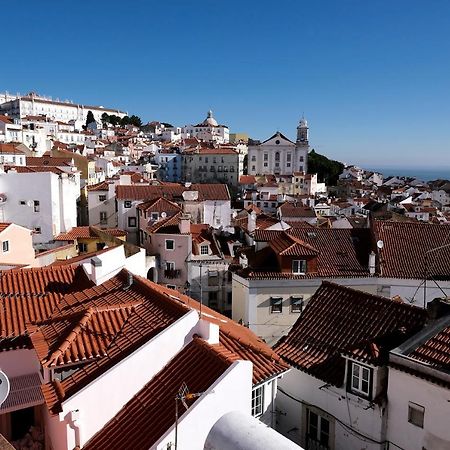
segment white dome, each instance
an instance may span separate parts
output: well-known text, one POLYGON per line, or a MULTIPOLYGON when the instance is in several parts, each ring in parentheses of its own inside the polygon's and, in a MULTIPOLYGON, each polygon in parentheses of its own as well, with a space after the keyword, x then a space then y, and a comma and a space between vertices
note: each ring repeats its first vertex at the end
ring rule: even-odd
POLYGON ((207 114, 207 118, 202 122, 203 125, 214 126, 218 126, 218 124, 216 120, 214 119, 213 114, 211 110, 209 110, 207 114))
POLYGON ((299 124, 300 127, 307 127, 308 125, 307 120, 303 117, 302 117, 299 124))

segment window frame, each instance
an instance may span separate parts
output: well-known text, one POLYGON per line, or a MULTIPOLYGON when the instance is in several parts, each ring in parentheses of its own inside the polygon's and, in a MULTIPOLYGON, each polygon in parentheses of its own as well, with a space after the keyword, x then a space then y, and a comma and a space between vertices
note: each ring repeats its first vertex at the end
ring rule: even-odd
POLYGON ((316 444, 319 444, 325 448, 332 449, 332 421, 328 418, 320 414, 320 412, 314 409, 307 407, 306 410, 306 437, 307 435, 306 443, 308 446, 308 437, 312 436, 311 437, 316 444), (313 415, 316 417, 317 421, 315 425, 311 428, 311 416, 313 415), (323 430, 323 422, 328 423, 328 430, 326 431, 323 430), (322 438, 325 436, 327 437, 326 441, 322 438))
POLYGON ((129 216, 127 221, 129 229, 130 228, 136 228, 137 226, 137 220, 136 216, 129 216), (134 224, 134 225, 132 224, 133 222, 134 224))
POLYGON ((283 298, 280 296, 271 296, 270 299, 270 313, 273 314, 281 314, 283 309, 283 298))
POLYGON ((124 203, 124 208, 127 208, 128 209, 132 207, 132 201, 128 200, 125 200, 124 203))
POLYGON ((203 245, 200 245, 200 255, 209 255, 209 245, 205 244, 201 244, 203 245), (206 252, 203 251, 206 249, 206 252))
POLYGON ((10 250, 9 240, 6 240, 2 241, 2 253, 8 253, 10 250), (5 243, 6 245, 6 250, 5 247, 5 243))
POLYGON ((304 300, 303 296, 296 296, 294 295, 290 297, 290 312, 293 313, 300 313, 303 311, 304 305, 304 300), (297 306, 298 308, 298 304, 295 303, 298 302, 300 306, 299 309, 296 309, 297 306))
POLYGON ((297 260, 292 260, 292 273, 294 274, 298 274, 303 275, 307 273, 307 260, 303 259, 298 259, 300 260, 295 259, 297 260), (297 263, 298 263, 298 269, 296 272, 294 269, 294 264, 297 263), (302 269, 302 266, 304 266, 304 271, 300 270, 302 269))
POLYGON ((174 251, 175 249, 175 240, 173 239, 165 239, 165 250, 168 251, 174 251), (172 248, 168 248, 168 242, 172 242, 172 246, 173 246, 172 248))
POLYGON ((408 423, 410 423, 415 426, 423 429, 424 427, 425 407, 414 402, 409 401, 408 404, 408 423), (420 420, 416 422, 416 419, 411 415, 415 412, 421 414, 420 420))
POLYGON ((349 359, 348 372, 348 378, 347 376, 348 384, 348 391, 356 395, 361 396, 365 398, 370 399, 372 395, 373 377, 373 369, 370 367, 355 361, 349 359), (364 389, 363 384, 367 382, 367 389, 364 389), (354 380, 357 380, 357 387, 354 386, 354 380), (364 378, 364 374, 368 375, 367 379, 364 378), (358 371, 355 374, 355 368, 358 371))
POLYGON ((107 200, 107 195, 105 194, 99 194, 98 198, 99 202, 103 202, 107 200))
POLYGON ((264 411, 264 385, 259 385, 261 386, 254 387, 252 390, 251 409, 252 416, 257 418, 262 416, 262 415, 264 411))

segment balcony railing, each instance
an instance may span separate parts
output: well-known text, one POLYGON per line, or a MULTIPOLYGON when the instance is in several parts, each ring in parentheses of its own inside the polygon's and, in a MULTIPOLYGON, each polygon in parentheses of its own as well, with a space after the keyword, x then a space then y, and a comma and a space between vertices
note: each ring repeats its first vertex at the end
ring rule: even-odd
POLYGON ((181 275, 181 270, 179 269, 166 269, 165 268, 164 273, 165 278, 172 279, 179 278, 181 275))
POLYGON ((306 437, 306 450, 329 450, 328 444, 327 446, 323 444, 318 440, 312 436, 307 434, 306 437))

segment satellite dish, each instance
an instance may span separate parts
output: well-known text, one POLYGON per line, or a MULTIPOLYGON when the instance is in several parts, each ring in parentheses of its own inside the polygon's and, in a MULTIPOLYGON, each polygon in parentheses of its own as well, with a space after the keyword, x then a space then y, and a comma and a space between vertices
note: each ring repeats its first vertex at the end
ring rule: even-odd
POLYGON ((0 370, 0 405, 4 403, 4 402, 8 396, 10 391, 10 382, 7 376, 4 372, 0 370))
POLYGON ((380 249, 381 250, 384 246, 384 242, 382 240, 378 240, 376 246, 377 244, 378 249, 380 249))
POLYGON ((162 212, 161 215, 161 216, 164 220, 167 216, 166 212, 162 212))

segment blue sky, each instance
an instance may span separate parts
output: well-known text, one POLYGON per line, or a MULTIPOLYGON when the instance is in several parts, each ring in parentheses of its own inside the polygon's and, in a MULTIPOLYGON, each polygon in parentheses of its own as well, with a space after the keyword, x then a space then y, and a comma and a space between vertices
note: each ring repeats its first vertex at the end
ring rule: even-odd
POLYGON ((3 41, 0 64, 0 91, 23 92, 33 91, 80 102, 121 108, 148 120, 159 120, 181 125, 202 120, 210 107, 220 123, 228 124, 232 132, 247 132, 254 138, 264 139, 278 129, 293 138, 298 120, 304 113, 309 122, 311 143, 319 152, 343 161, 378 167, 450 167, 450 2, 445 0, 419 1, 390 0, 382 1, 342 0, 216 1, 196 2, 173 0, 169 2, 143 1, 27 1, 4 5, 2 25, 3 41))

